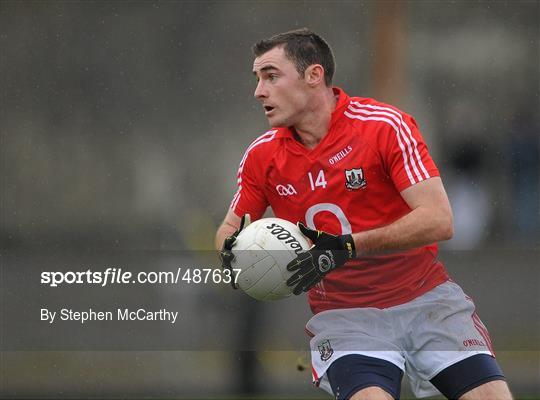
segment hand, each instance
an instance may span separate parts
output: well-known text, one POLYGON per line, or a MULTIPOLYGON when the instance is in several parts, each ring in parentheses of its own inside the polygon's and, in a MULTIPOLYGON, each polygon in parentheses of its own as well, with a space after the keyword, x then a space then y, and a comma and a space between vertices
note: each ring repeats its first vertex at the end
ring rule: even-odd
POLYGON ((244 227, 247 227, 250 223, 250 214, 244 214, 241 219, 239 228, 230 236, 225 238, 222 248, 220 252, 220 259, 222 264, 222 268, 230 271, 231 275, 231 284, 233 288, 237 290, 238 286, 235 282, 234 276, 231 264, 235 257, 233 253, 232 254, 232 249, 236 241, 237 237, 244 227))
POLYGON ((287 286, 295 286, 293 292, 296 295, 307 291, 316 284, 328 273, 338 267, 342 266, 348 260, 356 257, 356 252, 354 242, 352 235, 333 235, 322 231, 312 230, 299 222, 298 226, 302 233, 312 241, 313 245, 310 249, 302 252, 292 261, 287 266, 287 270, 292 272, 297 271, 287 281, 287 286))

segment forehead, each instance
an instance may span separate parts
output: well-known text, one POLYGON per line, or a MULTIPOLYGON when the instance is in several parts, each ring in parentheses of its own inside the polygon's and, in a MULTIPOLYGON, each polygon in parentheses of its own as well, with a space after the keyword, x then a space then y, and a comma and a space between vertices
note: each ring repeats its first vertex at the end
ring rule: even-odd
POLYGON ((255 59, 253 65, 253 72, 256 73, 262 70, 271 67, 282 70, 292 67, 294 68, 294 64, 286 56, 282 45, 278 47, 275 47, 267 52, 256 58, 255 59))

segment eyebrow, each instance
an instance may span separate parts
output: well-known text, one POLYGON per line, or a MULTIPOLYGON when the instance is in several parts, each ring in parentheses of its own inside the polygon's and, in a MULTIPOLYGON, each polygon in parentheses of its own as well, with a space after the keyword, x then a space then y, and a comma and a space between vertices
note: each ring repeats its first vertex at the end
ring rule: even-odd
POLYGON ((256 75, 257 75, 257 72, 266 72, 270 70, 278 70, 278 68, 274 66, 266 66, 257 71, 253 71, 253 74, 256 75))

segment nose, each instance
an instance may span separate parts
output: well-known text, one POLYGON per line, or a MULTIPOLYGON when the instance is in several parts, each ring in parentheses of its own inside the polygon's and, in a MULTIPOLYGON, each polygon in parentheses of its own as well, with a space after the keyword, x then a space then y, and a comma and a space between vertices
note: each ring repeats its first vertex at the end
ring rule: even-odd
POLYGON ((260 99, 264 98, 268 96, 267 91, 265 88, 263 79, 260 79, 257 84, 254 94, 254 96, 256 99, 260 99))

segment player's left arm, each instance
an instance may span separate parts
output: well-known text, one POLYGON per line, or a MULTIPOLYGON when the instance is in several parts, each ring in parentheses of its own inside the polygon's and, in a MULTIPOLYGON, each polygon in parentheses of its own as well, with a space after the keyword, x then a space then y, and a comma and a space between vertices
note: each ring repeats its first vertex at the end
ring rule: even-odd
POLYGON ((314 246, 307 251, 301 253, 287 265, 287 269, 295 273, 287 280, 287 285, 294 286, 293 294, 299 294, 305 292, 311 288, 332 270, 341 266, 349 260, 363 255, 387 253, 414 248, 451 238, 453 234, 453 221, 451 208, 440 177, 432 177, 402 190, 401 195, 412 211, 387 226, 366 231, 343 235, 334 235, 321 231, 313 230, 299 223, 299 227, 303 234, 311 240, 314 246))
POLYGON ((357 256, 405 250, 418 247, 436 242, 450 239, 453 235, 453 219, 451 207, 441 179, 437 177, 432 177, 402 190, 401 195, 412 211, 387 226, 366 231, 354 233, 353 238, 356 250, 357 256))

